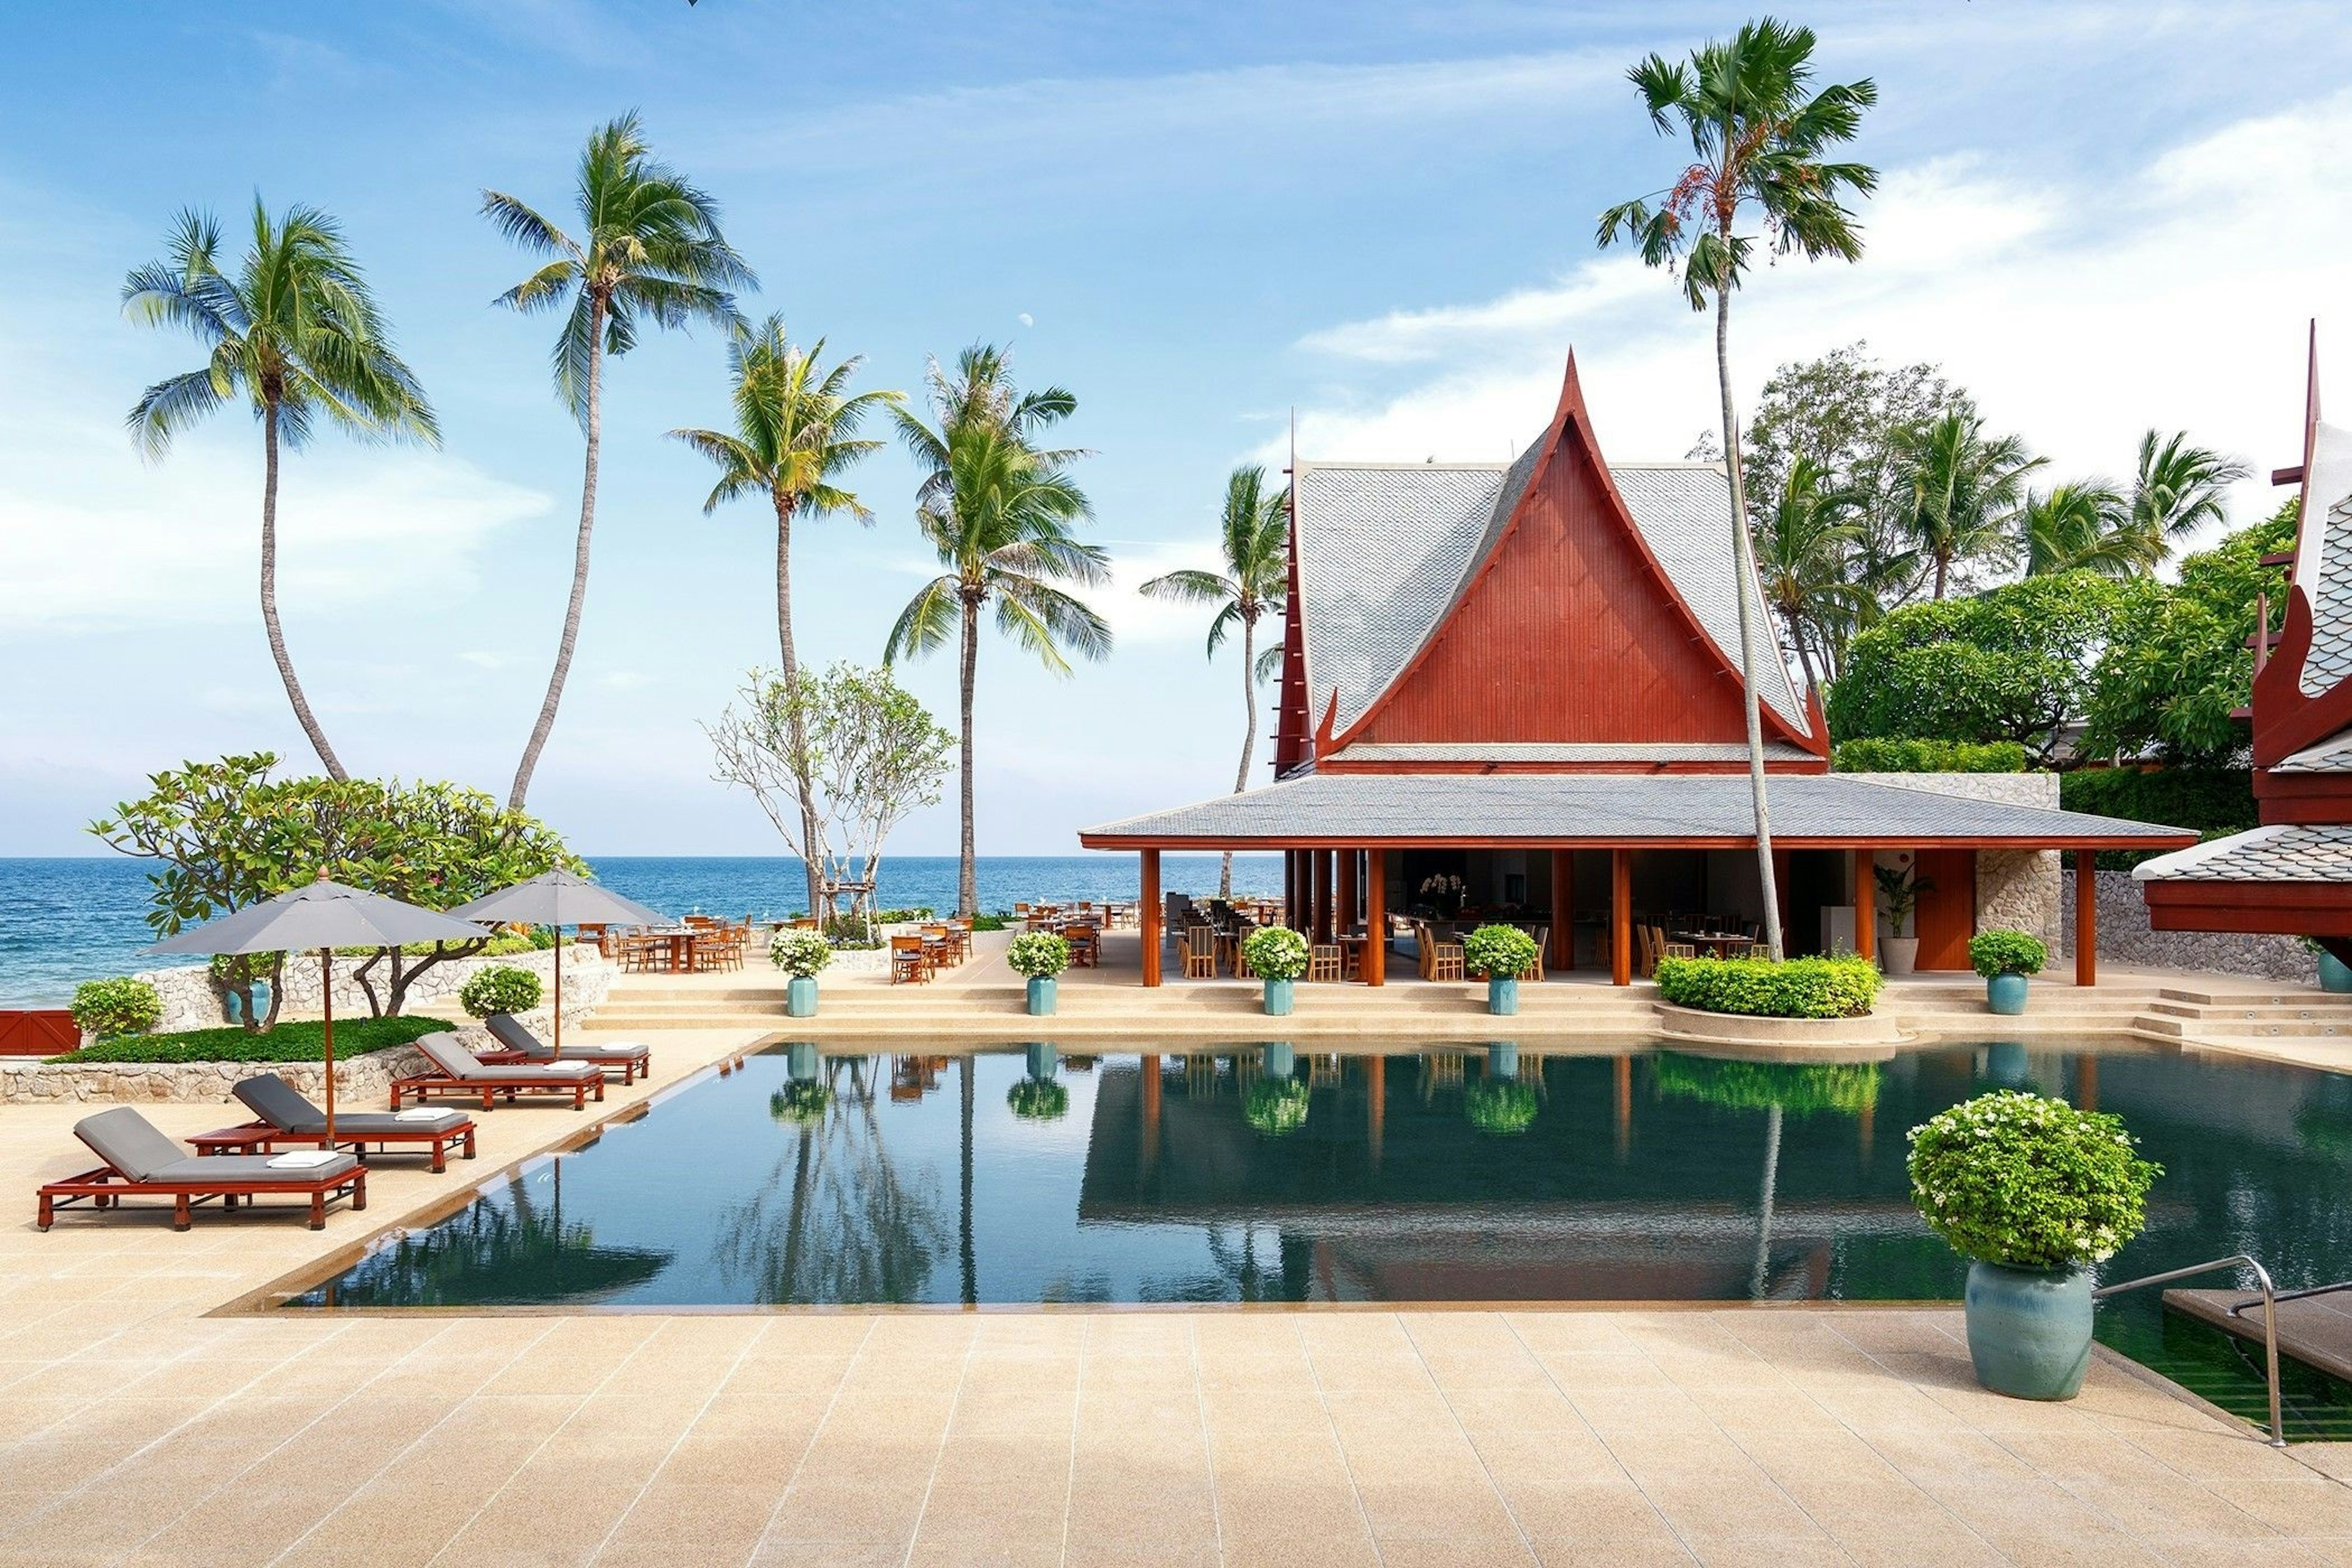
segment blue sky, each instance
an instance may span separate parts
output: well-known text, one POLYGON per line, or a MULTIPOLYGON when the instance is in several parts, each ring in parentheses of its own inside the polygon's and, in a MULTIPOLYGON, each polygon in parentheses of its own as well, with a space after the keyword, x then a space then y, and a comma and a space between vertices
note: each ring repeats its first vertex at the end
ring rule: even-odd
MULTIPOLYGON (((123 323, 114 290, 181 206, 316 202, 341 216, 443 422, 441 452, 357 447, 330 435, 289 466, 281 508, 284 620, 313 700, 356 772, 457 778, 502 793, 541 692, 567 585, 580 444, 544 374, 551 323, 489 308, 525 266, 475 214, 483 184, 562 212, 577 146, 593 122, 635 107, 660 152, 714 192, 765 287, 748 305, 867 359, 865 384, 916 388, 928 354, 1007 341, 1024 379, 1072 387, 1100 540, 1126 564, 1100 602, 1121 639, 1112 660, 1057 682, 999 641, 982 650, 981 826, 983 853, 1065 852, 1077 826, 1229 788, 1239 736, 1238 668, 1202 658, 1202 616, 1144 604, 1132 583, 1205 554, 1225 472, 1281 455, 1290 409, 1307 457, 1503 458, 1540 426, 1573 345, 1610 453, 1678 458, 1713 417, 1709 338, 1660 279, 1591 247, 1594 214, 1672 173, 1620 73, 1644 51, 1680 52, 1748 14, 1708 5, 878 4, 824 8, 731 0, 451 0, 439 5, 24 9, 0 75, 0 854, 87 853, 81 824, 178 759, 267 747, 303 763, 253 609, 259 438, 233 413, 146 468, 120 427, 142 384, 196 363, 188 342, 123 323)), ((1748 394, 1777 363, 1866 337, 1888 357, 1936 359, 2067 475, 2124 470, 2139 428, 2184 426, 2266 468, 2294 455, 2303 322, 2337 293, 2352 226, 2352 43, 2335 7, 1974 3, 1809 6, 1826 74, 1881 84, 1860 153, 1886 173, 1861 267, 1773 268, 1738 303, 1733 348, 1748 394)), ((775 657, 762 513, 749 504, 704 519, 708 470, 661 432, 723 417, 721 345, 709 331, 655 340, 612 367, 597 556, 579 661, 531 805, 591 853, 772 852, 775 840, 751 805, 712 784, 701 732, 745 668, 775 657)), ((895 449, 855 474, 877 523, 806 530, 795 563, 803 654, 873 661, 893 614, 929 572, 909 522, 913 473, 895 449)), ((951 851, 951 807, 902 829, 899 853, 951 851)), ((936 711, 953 713, 951 659, 908 671, 936 711)))

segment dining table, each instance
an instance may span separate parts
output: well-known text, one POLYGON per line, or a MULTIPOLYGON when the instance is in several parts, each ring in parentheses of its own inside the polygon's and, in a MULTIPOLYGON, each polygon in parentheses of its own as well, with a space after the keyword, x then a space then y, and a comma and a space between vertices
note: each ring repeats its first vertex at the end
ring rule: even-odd
POLYGON ((1754 946, 1756 939, 1738 933, 1675 932, 1672 940, 1704 950, 1710 956, 1721 958, 1743 954, 1754 946))

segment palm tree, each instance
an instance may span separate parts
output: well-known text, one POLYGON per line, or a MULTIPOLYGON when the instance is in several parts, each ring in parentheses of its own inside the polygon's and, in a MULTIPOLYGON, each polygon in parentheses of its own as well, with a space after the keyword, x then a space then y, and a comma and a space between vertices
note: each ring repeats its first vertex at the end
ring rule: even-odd
POLYGON ((2029 493, 2020 514, 2022 549, 2028 576, 2085 569, 2111 577, 2126 577, 2152 571, 2168 550, 2161 535, 2142 531, 2126 499, 2106 482, 2095 479, 2058 484, 2046 492, 2029 493))
MULTIPOLYGON (((1237 467, 1229 477, 1220 530, 1223 573, 1182 569, 1143 583, 1139 591, 1150 597, 1217 605, 1208 635, 1207 650, 1212 658, 1234 626, 1241 627, 1245 706, 1245 730, 1234 792, 1246 789, 1257 728, 1257 686, 1279 664, 1280 647, 1270 647, 1261 656, 1255 648, 1255 628, 1262 616, 1281 611, 1286 603, 1287 575, 1288 497, 1286 489, 1267 492, 1263 466, 1237 467)), ((1222 859, 1219 898, 1231 897, 1233 857, 1227 850, 1222 859)))
POLYGON ((1864 164, 1823 161, 1831 150, 1852 140, 1877 92, 1870 79, 1809 92, 1815 34, 1768 18, 1743 26, 1728 44, 1712 40, 1681 64, 1654 53, 1628 70, 1658 134, 1684 133, 1694 157, 1667 189, 1611 208, 1601 216, 1597 241, 1604 247, 1622 237, 1636 239, 1647 266, 1677 268, 1692 310, 1714 309, 1723 443, 1731 493, 1747 737, 1767 948, 1772 959, 1782 955, 1765 777, 1758 672, 1764 660, 1748 585, 1757 569, 1748 531, 1738 428, 1732 395, 1727 345, 1728 300, 1743 280, 1760 237, 1737 232, 1743 211, 1753 207, 1762 221, 1762 243, 1773 253, 1858 259, 1863 248, 1859 228, 1840 198, 1874 190, 1877 173, 1864 164))
POLYGON ((510 789, 509 809, 520 810, 555 718, 575 647, 589 572, 599 464, 603 361, 634 348, 641 323, 677 329, 696 319, 730 327, 738 320, 730 288, 757 286, 755 276, 723 238, 713 200, 652 154, 633 112, 592 132, 580 160, 574 196, 583 228, 577 239, 510 195, 485 189, 481 211, 505 237, 529 252, 552 258, 498 300, 523 313, 569 306, 551 359, 557 395, 583 426, 585 438, 583 481, 570 598, 551 682, 510 789))
POLYGON ((148 386, 129 415, 128 425, 146 458, 160 461, 179 432, 242 395, 263 428, 265 463, 261 528, 260 602, 268 643, 296 717, 332 779, 347 776, 302 691, 287 647, 277 604, 277 509, 281 447, 299 451, 320 416, 362 440, 412 437, 437 445, 438 426, 420 384, 396 353, 367 283, 334 220, 317 208, 297 205, 274 220, 257 195, 252 213, 252 238, 233 279, 220 268, 220 226, 215 217, 191 209, 179 214, 167 238, 165 257, 130 271, 121 289, 125 314, 142 324, 183 327, 208 349, 208 363, 148 386))
MULTIPOLYGON (((717 464, 721 475, 703 505, 707 516, 729 500, 758 492, 770 500, 775 518, 775 587, 782 679, 789 689, 797 679, 798 665, 793 628, 790 565, 792 528, 796 516, 845 512, 870 526, 874 513, 835 480, 841 472, 884 444, 856 435, 866 417, 879 406, 898 406, 903 395, 894 391, 846 392, 863 359, 854 355, 827 369, 823 366, 824 339, 804 351, 790 342, 782 316, 772 314, 756 326, 740 322, 732 329, 729 355, 735 426, 732 433, 688 427, 669 432, 717 464)), ((803 841, 811 912, 819 910, 821 872, 815 849, 815 814, 802 710, 793 706, 791 736, 803 817, 803 841)))
POLYGON ((2208 448, 2189 445, 2186 431, 2164 437, 2151 428, 2142 436, 2130 507, 2132 521, 2139 531, 2160 542, 2159 560, 2169 553, 2172 546, 2208 523, 2224 522, 2227 488, 2248 478, 2251 470, 2242 461, 2224 458, 2208 448))
POLYGON ((1969 409, 1957 409, 1898 437, 1898 455, 1905 475, 1898 500, 1903 525, 1932 568, 1932 598, 1945 599, 1954 564, 1971 560, 2005 558, 2014 551, 2016 521, 2024 500, 2028 476, 2046 464, 2046 459, 2029 456, 2022 441, 2014 436, 1987 437, 1982 418, 1969 409))
POLYGON ((960 912, 978 910, 974 820, 973 711, 980 614, 993 602, 998 629, 1029 649, 1055 675, 1070 672, 1064 647, 1096 660, 1109 653, 1111 630, 1097 613, 1055 584, 1101 584, 1108 576, 1106 552, 1070 532, 1092 515, 1089 502, 1066 470, 1076 450, 1040 448, 1035 435, 1075 410, 1075 397, 1059 388, 1016 395, 1006 354, 991 345, 965 350, 952 376, 933 361, 927 377, 936 429, 902 409, 898 416, 902 436, 928 472, 919 492, 918 526, 947 570, 919 589, 900 614, 886 642, 885 663, 933 651, 955 637, 960 650, 961 773, 960 912))
POLYGON ((1858 520, 1865 500, 1857 491, 1826 489, 1827 475, 1815 459, 1801 457, 1789 467, 1780 496, 1757 539, 1761 591, 1768 605, 1779 615, 1812 691, 1834 670, 1830 662, 1841 640, 1835 633, 1854 620, 1865 593, 1853 578, 1851 563, 1853 549, 1864 538, 1858 520))

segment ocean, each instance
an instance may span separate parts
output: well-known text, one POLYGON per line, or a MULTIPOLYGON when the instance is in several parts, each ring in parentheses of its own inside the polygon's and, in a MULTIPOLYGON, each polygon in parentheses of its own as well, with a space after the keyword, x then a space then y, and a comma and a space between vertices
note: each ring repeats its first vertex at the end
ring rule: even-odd
MULTIPOLYGON (((0 1007, 61 1006, 82 981, 164 966, 173 961, 137 956, 152 938, 145 925, 150 861, 108 858, 0 858, 0 1007)), ((599 881, 669 916, 695 912, 765 917, 796 911, 805 904, 803 870, 796 858, 591 857, 599 881)), ((1139 893, 1139 860, 1129 853, 1048 857, 982 857, 977 865, 982 908, 1006 910, 1015 901, 1131 899, 1139 893)), ((877 897, 884 907, 954 907, 959 865, 954 857, 902 857, 884 859, 877 897)), ((1171 891, 1210 892, 1216 887, 1219 856, 1172 854, 1163 858, 1162 885, 1171 891)), ((1279 894, 1282 858, 1263 854, 1235 856, 1234 882, 1238 892, 1279 894)))

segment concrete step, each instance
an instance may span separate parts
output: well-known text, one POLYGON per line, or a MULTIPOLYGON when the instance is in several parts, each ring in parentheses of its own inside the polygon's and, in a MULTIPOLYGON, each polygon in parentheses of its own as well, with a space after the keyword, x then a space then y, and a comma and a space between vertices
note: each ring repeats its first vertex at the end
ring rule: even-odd
POLYGON ((2211 1007, 2277 1006, 2320 1011, 2339 1011, 2352 1016, 2352 994, 2336 994, 2281 983, 2273 988, 2253 984, 2242 983, 2225 986, 2207 986, 2192 984, 2166 984, 2159 989, 2160 1001, 2211 1007))
POLYGON ((2202 1005, 2161 1001, 2150 1005, 2147 1010, 2156 1015, 2210 1022, 2215 1025, 2288 1023, 2318 1023, 2352 1028, 2352 1008, 2269 1005, 2202 1005))

